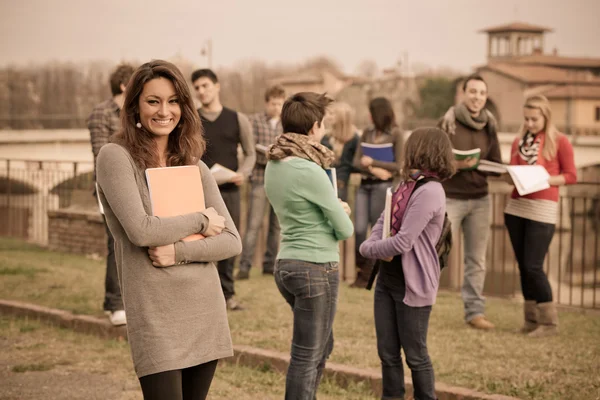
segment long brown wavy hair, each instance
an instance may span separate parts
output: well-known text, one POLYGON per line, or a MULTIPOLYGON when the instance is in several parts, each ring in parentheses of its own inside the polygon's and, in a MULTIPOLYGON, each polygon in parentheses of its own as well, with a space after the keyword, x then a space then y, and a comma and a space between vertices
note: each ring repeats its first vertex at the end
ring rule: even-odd
POLYGON ((177 127, 169 134, 166 159, 169 166, 196 165, 204 153, 206 147, 204 138, 202 125, 187 84, 179 69, 172 63, 161 60, 154 60, 140 66, 134 73, 130 79, 125 92, 124 106, 121 112, 122 130, 114 136, 113 142, 121 145, 127 149, 138 166, 144 168, 160 167, 158 150, 154 136, 143 127, 137 129, 136 124, 139 120, 139 99, 145 85, 149 81, 158 78, 166 78, 173 83, 181 111, 181 118, 177 127))
POLYGON ((434 173, 442 180, 450 178, 456 171, 454 157, 450 140, 445 132, 437 128, 418 128, 411 133, 405 145, 404 152, 405 156, 403 165, 400 176, 404 180, 409 180, 409 175, 411 170, 419 170, 434 173))

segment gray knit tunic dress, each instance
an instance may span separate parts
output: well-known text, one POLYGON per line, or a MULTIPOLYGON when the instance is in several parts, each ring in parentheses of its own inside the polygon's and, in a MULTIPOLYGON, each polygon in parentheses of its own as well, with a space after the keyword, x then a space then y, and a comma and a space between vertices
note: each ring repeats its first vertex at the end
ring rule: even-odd
POLYGON ((201 212, 176 217, 164 218, 151 216, 150 200, 144 170, 137 167, 127 150, 116 144, 108 144, 102 147, 97 160, 97 179, 100 199, 104 208, 108 226, 114 237, 117 268, 128 323, 127 329, 135 370, 138 377, 171 370, 186 368, 233 355, 225 303, 215 262, 241 253, 241 241, 210 171, 204 163, 199 162, 206 207, 212 207, 225 218, 225 228, 221 234, 201 240, 186 242, 180 240, 193 233, 204 233, 209 221, 201 212), (176 265, 162 268, 154 267, 148 255, 148 248, 175 243, 176 265))

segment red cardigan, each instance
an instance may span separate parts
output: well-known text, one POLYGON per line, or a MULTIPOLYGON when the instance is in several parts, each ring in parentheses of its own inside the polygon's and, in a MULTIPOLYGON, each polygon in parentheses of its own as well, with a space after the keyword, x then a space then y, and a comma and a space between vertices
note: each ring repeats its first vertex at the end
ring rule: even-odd
MULTIPOLYGON (((541 165, 545 167, 550 176, 564 175, 566 184, 574 184, 577 180, 577 171, 574 162, 574 153, 571 143, 565 135, 559 134, 557 140, 557 155, 551 160, 547 160, 542 156, 542 152, 546 136, 544 132, 540 132, 540 146, 537 161, 537 165, 541 165)), ((520 196, 515 188, 511 197, 516 198, 522 197, 527 199, 550 200, 558 202, 559 198, 559 186, 551 186, 550 188, 524 196, 520 196)), ((527 165, 527 162, 520 157, 518 150, 521 137, 517 137, 512 144, 510 165, 527 165)))

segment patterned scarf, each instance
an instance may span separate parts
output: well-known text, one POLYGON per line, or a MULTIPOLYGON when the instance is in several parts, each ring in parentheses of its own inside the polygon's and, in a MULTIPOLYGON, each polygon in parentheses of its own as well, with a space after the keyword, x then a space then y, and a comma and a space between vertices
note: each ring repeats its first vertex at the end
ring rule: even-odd
POLYGON ((519 144, 519 154, 521 158, 530 165, 535 165, 537 162, 540 145, 541 136, 537 134, 533 134, 528 131, 520 141, 519 144))
POLYGON ((392 196, 392 211, 390 235, 393 236, 398 233, 401 227, 402 220, 404 215, 410 198, 418 180, 425 178, 434 178, 439 179, 436 173, 425 171, 415 170, 410 173, 410 178, 406 181, 402 181, 392 196))
POLYGON ((266 157, 270 160, 280 160, 290 156, 294 156, 314 162, 325 169, 329 168, 335 159, 335 153, 323 145, 315 141, 306 135, 293 133, 285 133, 278 136, 274 144, 269 149, 266 157))
POLYGON ((455 108, 455 113, 456 119, 465 125, 470 127, 475 130, 481 130, 485 127, 489 120, 489 112, 485 109, 481 110, 481 111, 477 117, 472 117, 471 113, 464 103, 459 103, 455 108))

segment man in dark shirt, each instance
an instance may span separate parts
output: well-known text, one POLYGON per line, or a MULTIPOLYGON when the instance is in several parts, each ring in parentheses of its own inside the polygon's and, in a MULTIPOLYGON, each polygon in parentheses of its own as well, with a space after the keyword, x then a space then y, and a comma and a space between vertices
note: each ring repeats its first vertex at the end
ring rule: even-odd
POLYGON ((274 265, 280 241, 280 227, 277 217, 266 196, 264 185, 264 174, 267 161, 266 154, 266 148, 275 142, 276 137, 282 133, 282 128, 280 120, 281 111, 285 98, 285 90, 280 86, 274 86, 267 89, 265 93, 265 111, 251 116, 251 121, 257 148, 257 161, 251 179, 251 188, 248 211, 248 223, 244 238, 243 250, 238 273, 236 279, 240 280, 249 278, 249 273, 255 253, 257 240, 264 220, 265 211, 269 209, 269 216, 266 251, 263 260, 263 274, 273 274, 274 265))
MULTIPOLYGON (((493 329, 494 325, 484 317, 485 299, 482 294, 485 278, 487 244, 490 228, 491 211, 487 178, 490 174, 476 169, 480 158, 498 163, 502 163, 496 128, 496 122, 491 112, 484 108, 487 100, 487 85, 480 75, 471 75, 465 79, 463 87, 464 94, 462 102, 453 108, 445 115, 441 125, 448 133, 454 149, 464 151, 480 149, 480 157, 469 157, 456 161, 457 173, 450 179, 443 182, 447 200, 447 213, 452 224, 453 236, 458 238, 462 227, 464 248, 464 278, 462 290, 466 322, 475 329, 493 329)), ((455 249, 454 255, 458 254, 455 249)))
MULTIPOLYGON (((239 188, 251 175, 256 160, 255 146, 250 123, 247 117, 242 114, 223 106, 220 101, 220 85, 216 75, 211 69, 201 69, 193 72, 191 78, 198 99, 202 105, 198 110, 203 125, 207 148, 201 160, 211 169, 216 163, 236 173, 228 182, 217 182, 224 202, 237 228, 239 228, 240 212, 240 192, 239 188), (238 163, 238 145, 241 145, 244 156, 242 163, 238 163)), ((240 310, 244 308, 235 300, 234 279, 233 274, 235 257, 220 261, 217 265, 222 286, 228 309, 233 310, 240 310)))
MULTIPOLYGON (((133 66, 126 64, 122 64, 117 67, 110 76, 111 98, 99 104, 94 108, 87 121, 94 158, 94 169, 97 156, 102 146, 108 143, 111 136, 121 128, 119 112, 124 102, 124 92, 127 84, 134 71, 133 66)), ((126 318, 118 279, 114 249, 114 239, 105 221, 106 232, 108 236, 105 287, 105 298, 103 307, 113 325, 126 325, 126 318)))

